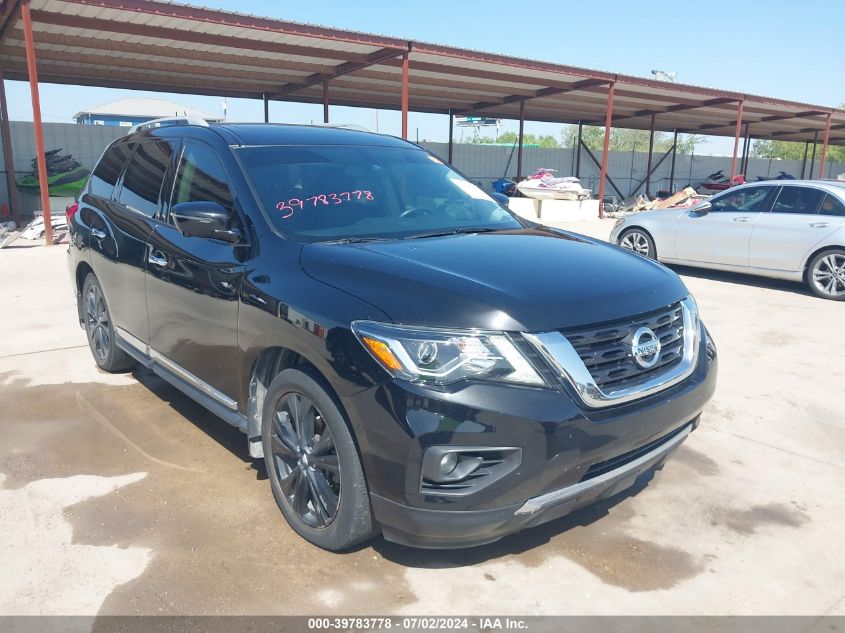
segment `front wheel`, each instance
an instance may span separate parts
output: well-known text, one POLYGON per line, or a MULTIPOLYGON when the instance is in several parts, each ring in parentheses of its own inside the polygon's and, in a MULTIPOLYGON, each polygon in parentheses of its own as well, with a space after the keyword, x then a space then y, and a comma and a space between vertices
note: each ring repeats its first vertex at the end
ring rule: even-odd
POLYGON ((622 233, 619 239, 619 245, 623 248, 634 252, 642 256, 652 259, 657 259, 655 245, 650 235, 644 230, 637 228, 633 228, 627 230, 622 233))
POLYGON ((262 439, 266 468, 275 500, 291 527, 305 539, 318 546, 331 551, 343 550, 372 537, 376 532, 371 512, 367 485, 356 447, 344 417, 326 390, 309 375, 294 369, 281 371, 272 382, 266 395, 262 418, 262 439))
POLYGON ((807 283, 810 289, 815 295, 827 299, 839 301, 845 300, 845 249, 835 248, 817 254, 809 263, 807 273, 807 283))

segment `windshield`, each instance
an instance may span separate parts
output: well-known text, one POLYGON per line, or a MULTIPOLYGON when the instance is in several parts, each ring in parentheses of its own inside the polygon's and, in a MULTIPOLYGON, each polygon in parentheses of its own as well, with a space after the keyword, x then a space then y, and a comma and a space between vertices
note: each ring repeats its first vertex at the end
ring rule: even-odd
POLYGON ((264 146, 237 149, 237 154, 264 210, 275 226, 287 237, 309 242, 349 239, 389 239, 451 231, 515 229, 523 226, 478 187, 465 179, 432 155, 418 149, 350 146, 264 146))

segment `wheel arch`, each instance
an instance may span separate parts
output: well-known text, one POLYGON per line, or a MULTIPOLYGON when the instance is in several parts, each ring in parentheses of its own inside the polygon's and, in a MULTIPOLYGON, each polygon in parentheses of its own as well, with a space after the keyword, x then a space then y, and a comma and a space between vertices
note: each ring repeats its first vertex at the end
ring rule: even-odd
POLYGON ((287 369, 298 369, 317 382, 328 394, 345 418, 354 442, 358 444, 356 434, 347 411, 338 394, 322 371, 306 357, 292 349, 282 346, 273 346, 266 348, 259 353, 252 364, 249 378, 247 408, 247 431, 250 456, 256 458, 263 457, 263 448, 261 442, 262 421, 261 417, 268 388, 277 375, 287 369))
POLYGON ((85 280, 89 274, 94 274, 96 276, 92 267, 87 261, 80 261, 77 266, 75 272, 75 277, 78 319, 80 324, 84 324, 84 313, 82 293, 85 280))

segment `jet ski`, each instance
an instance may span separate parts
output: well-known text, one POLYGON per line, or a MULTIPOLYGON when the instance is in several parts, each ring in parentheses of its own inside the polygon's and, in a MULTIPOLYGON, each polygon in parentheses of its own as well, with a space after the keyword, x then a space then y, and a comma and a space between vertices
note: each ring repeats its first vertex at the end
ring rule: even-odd
POLYGON ((582 187, 578 178, 574 177, 554 177, 555 170, 541 167, 525 180, 516 184, 516 188, 523 196, 538 199, 578 200, 589 199, 591 195, 591 191, 582 187))
MULTIPOLYGON (((68 197, 75 196, 80 192, 87 182, 90 172, 85 168, 69 154, 60 156, 61 148, 45 152, 45 156, 47 164, 48 186, 49 195, 68 197)), ((37 159, 32 159, 32 173, 16 179, 16 184, 19 190, 28 193, 37 193, 40 187, 39 183, 37 159)))

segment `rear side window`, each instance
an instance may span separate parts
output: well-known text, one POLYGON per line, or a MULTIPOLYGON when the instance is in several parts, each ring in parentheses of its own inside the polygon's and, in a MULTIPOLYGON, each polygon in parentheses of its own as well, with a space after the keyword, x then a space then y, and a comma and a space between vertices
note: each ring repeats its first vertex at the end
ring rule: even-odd
POLYGON ((833 216, 845 217, 845 204, 838 198, 830 194, 826 194, 822 202, 819 210, 819 214, 833 216))
POLYGON ((217 156, 211 148, 195 143, 187 143, 179 165, 173 191, 172 205, 186 202, 207 201, 216 202, 231 212, 233 205, 233 197, 222 164, 217 156))
POLYGON ((772 209, 772 213, 815 214, 824 195, 824 192, 818 189, 804 187, 790 186, 784 186, 777 198, 772 209))
POLYGON ((114 189, 128 157, 131 152, 132 145, 125 143, 118 143, 108 148, 97 165, 89 180, 89 190, 91 194, 108 199, 112 197, 114 189))
POLYGON ((771 187, 749 187, 736 190, 730 190, 726 193, 712 200, 712 206, 711 211, 718 212, 743 212, 758 213, 766 210, 766 201, 773 188, 771 187))
POLYGON ((173 147, 170 143, 163 141, 140 144, 132 156, 127 166, 119 196, 119 202, 133 210, 149 217, 153 216, 158 212, 160 194, 166 173, 173 154, 173 147))

